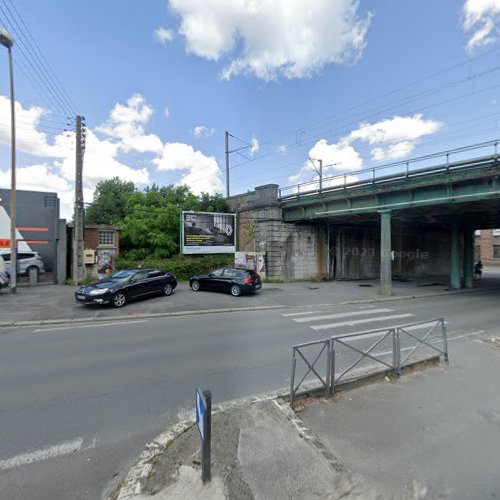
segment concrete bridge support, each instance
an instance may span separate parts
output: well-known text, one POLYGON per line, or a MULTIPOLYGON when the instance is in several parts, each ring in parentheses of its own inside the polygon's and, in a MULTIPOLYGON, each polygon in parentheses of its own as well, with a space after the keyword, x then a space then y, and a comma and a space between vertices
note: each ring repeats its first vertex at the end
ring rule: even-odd
POLYGON ((391 235, 391 210, 380 211, 380 226, 381 230, 380 249, 380 294, 383 295, 388 296, 392 295, 392 258, 391 235))
POLYGON ((464 283, 465 288, 473 288, 473 277, 474 255, 474 230, 470 227, 466 227, 464 230, 464 257, 463 261, 464 283))
POLYGON ((457 289, 461 288, 461 267, 460 263, 461 259, 461 238, 459 220, 457 219, 452 223, 451 232, 451 248, 450 271, 450 287, 453 289, 457 289))

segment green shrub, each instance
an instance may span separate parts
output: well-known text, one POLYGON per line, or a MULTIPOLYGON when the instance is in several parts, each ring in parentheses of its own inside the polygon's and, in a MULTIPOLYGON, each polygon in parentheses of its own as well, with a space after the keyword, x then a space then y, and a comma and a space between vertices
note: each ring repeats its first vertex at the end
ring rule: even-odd
MULTIPOLYGON (((78 285, 87 285, 92 283, 96 280, 94 280, 90 278, 84 278, 80 280, 79 281, 78 285)), ((71 278, 67 278, 65 281, 65 285, 76 286, 75 281, 71 278)))
POLYGON ((122 258, 117 258, 115 262, 115 270, 127 269, 146 268, 153 268, 168 272, 174 273, 179 281, 189 280, 190 277, 196 274, 200 274, 214 269, 218 267, 229 266, 233 265, 234 259, 233 254, 223 255, 218 254, 214 255, 186 256, 178 256, 168 259, 163 259, 147 258, 140 260, 134 260, 122 258))

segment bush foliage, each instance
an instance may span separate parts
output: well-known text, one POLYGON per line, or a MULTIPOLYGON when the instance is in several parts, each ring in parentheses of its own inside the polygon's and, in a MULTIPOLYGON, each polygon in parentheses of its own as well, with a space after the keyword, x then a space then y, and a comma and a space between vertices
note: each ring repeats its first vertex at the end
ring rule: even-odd
POLYGON ((181 256, 168 259, 147 258, 140 260, 133 260, 122 258, 117 259, 115 267, 116 270, 125 269, 146 268, 152 268, 159 269, 165 272, 169 272, 173 273, 177 276, 177 280, 184 281, 196 274, 201 274, 219 267, 230 266, 233 264, 233 255, 201 255, 199 256, 181 256))

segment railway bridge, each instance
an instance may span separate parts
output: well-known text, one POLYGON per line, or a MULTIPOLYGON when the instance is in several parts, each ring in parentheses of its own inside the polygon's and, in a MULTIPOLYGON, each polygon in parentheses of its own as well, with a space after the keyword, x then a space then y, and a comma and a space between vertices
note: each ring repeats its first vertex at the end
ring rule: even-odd
POLYGON ((500 140, 496 140, 359 171, 346 173, 280 189, 277 185, 262 186, 251 193, 230 198, 230 205, 239 213, 243 238, 245 221, 254 218, 258 239, 253 245, 268 252, 271 262, 268 270, 273 274, 273 261, 278 260, 282 264, 274 267, 274 275, 290 275, 289 267, 297 267, 292 278, 300 278, 300 268, 312 271, 328 279, 359 279, 380 276, 380 293, 391 295, 393 277, 404 277, 448 274, 451 288, 473 287, 474 233, 477 229, 500 228, 500 140), (312 250, 306 248, 313 238, 312 250), (275 245, 284 237, 283 245, 275 245))

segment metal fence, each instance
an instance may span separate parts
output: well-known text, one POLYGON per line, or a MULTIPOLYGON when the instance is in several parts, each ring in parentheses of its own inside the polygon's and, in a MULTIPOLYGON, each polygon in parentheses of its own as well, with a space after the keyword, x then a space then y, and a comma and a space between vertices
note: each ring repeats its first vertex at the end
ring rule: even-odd
POLYGON ((500 139, 484 142, 463 147, 422 156, 406 160, 380 165, 370 168, 348 172, 322 178, 320 183, 319 179, 279 188, 279 200, 285 200, 303 196, 314 195, 320 192, 328 192, 375 184, 389 180, 404 179, 433 173, 438 174, 460 169, 481 168, 483 164, 499 160, 499 151, 500 139))
POLYGON ((294 398, 304 393, 325 391, 325 396, 334 393, 337 386, 377 374, 391 372, 399 376, 404 367, 441 355, 448 362, 448 348, 446 323, 444 318, 357 333, 340 335, 316 341, 295 345, 292 349, 292 361, 290 385, 290 403, 293 407, 294 398))

